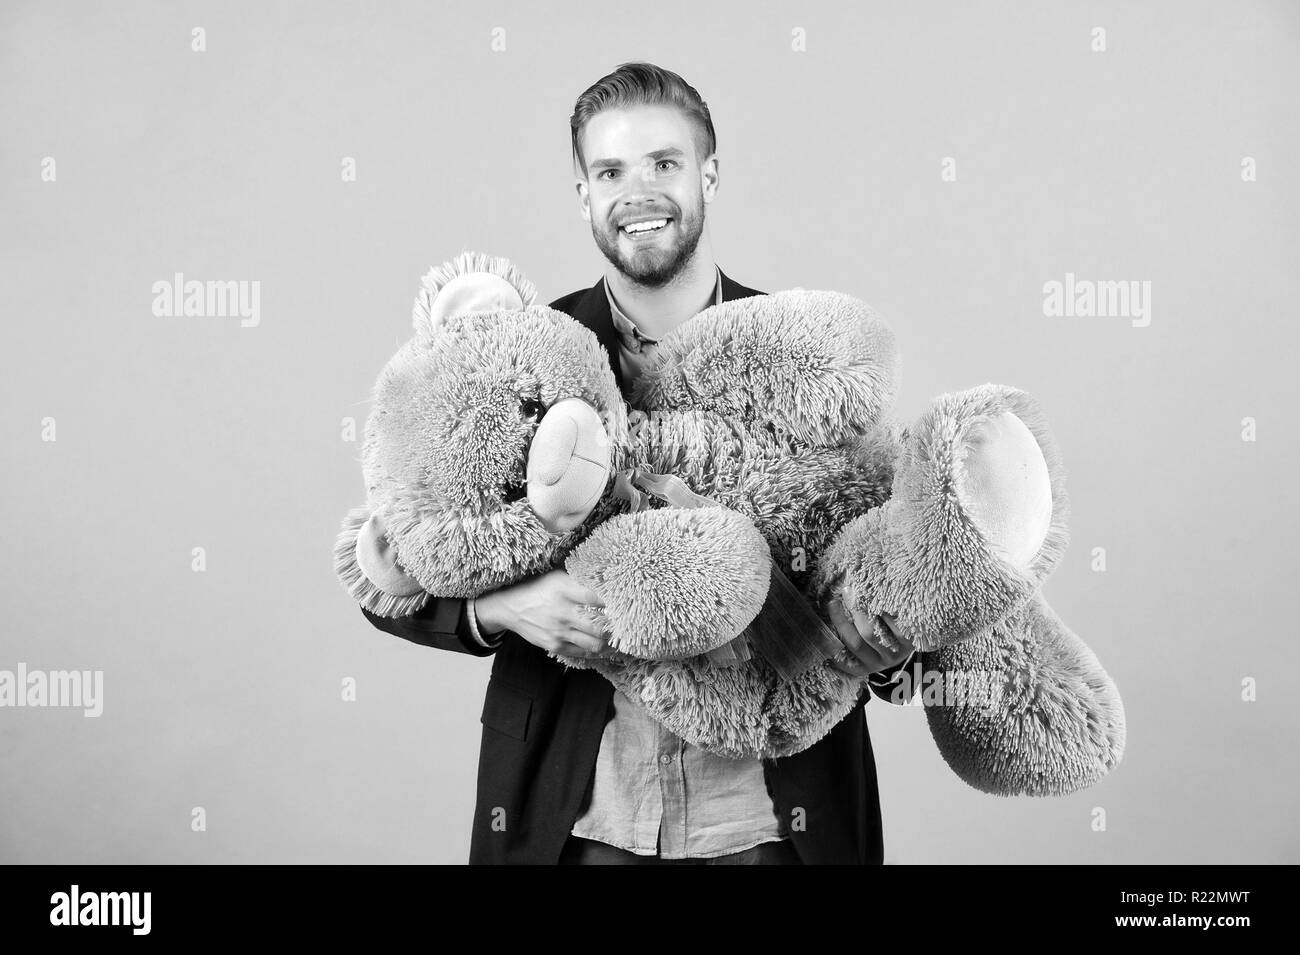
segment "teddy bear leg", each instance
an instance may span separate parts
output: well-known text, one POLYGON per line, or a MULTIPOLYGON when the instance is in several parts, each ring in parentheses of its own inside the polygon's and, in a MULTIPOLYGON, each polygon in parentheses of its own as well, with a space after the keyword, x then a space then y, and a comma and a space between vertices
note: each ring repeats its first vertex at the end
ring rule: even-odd
POLYGON ((614 516, 597 527, 566 559, 566 571, 601 596, 614 650, 645 660, 676 660, 707 652, 732 640, 752 621, 763 605, 770 579, 771 559, 767 544, 749 519, 735 511, 719 507, 668 507, 614 516))
POLYGON ((923 677, 918 688, 931 732, 947 764, 968 784, 991 795, 1068 795, 1096 783, 1120 762, 1126 741, 1125 713, 1117 688, 1092 651, 1054 613, 1039 592, 1031 600, 985 634, 924 655, 923 677))

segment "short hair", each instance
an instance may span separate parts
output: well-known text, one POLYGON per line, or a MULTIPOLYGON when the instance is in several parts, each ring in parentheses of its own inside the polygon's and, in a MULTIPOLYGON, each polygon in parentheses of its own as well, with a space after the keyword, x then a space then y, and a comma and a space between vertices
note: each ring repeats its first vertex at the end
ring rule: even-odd
POLYGON ((580 135, 587 124, 596 114, 609 109, 637 105, 663 105, 679 108, 696 125, 702 135, 696 137, 697 158, 702 160, 716 151, 716 134, 708 106, 695 89, 676 73, 647 62, 630 62, 619 65, 615 71, 601 78, 578 97, 570 121, 573 158, 586 174, 586 162, 581 150, 580 135))

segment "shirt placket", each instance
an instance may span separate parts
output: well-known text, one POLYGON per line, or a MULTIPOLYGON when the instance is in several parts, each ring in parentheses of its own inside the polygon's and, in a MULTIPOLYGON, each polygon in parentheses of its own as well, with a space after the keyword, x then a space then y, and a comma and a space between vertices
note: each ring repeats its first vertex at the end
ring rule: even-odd
MULTIPOLYGON (((707 799, 713 786, 707 766, 701 764, 701 752, 651 718, 639 704, 631 701, 625 709, 621 703, 616 719, 625 721, 625 728, 635 727, 635 743, 622 739, 624 750, 615 757, 602 748, 599 763, 606 768, 609 781, 600 794, 610 793, 611 805, 617 807, 617 823, 596 813, 595 837, 624 846, 628 840, 641 852, 649 852, 657 843, 662 858, 688 858, 692 849, 712 856, 729 848, 695 833, 690 837, 691 819, 709 819, 708 812, 690 813, 688 800, 707 799)), ((606 284, 606 290, 620 345, 618 359, 626 379, 633 380, 654 356, 658 342, 643 335, 615 304, 606 284)), ((730 793, 722 819, 747 821, 752 815, 758 828, 781 826, 765 786, 760 766, 755 787, 743 798, 730 793)), ((722 276, 719 268, 714 304, 723 304, 722 276)))
POLYGON ((656 722, 657 732, 657 762, 662 809, 659 837, 660 855, 665 858, 682 858, 686 856, 688 819, 687 815, 685 773, 683 762, 684 752, 684 741, 656 722))

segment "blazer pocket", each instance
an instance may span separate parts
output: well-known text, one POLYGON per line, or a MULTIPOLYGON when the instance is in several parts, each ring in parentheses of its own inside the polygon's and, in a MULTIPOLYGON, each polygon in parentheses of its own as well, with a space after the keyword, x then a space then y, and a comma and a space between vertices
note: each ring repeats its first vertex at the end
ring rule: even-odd
POLYGON ((520 740, 526 740, 533 701, 528 695, 496 680, 489 680, 484 706, 480 720, 482 724, 504 734, 520 740))

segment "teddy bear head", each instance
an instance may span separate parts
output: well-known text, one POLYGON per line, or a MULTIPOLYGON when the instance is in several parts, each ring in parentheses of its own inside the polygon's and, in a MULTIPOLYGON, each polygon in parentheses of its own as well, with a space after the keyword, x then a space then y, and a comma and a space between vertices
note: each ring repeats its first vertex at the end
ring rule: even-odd
POLYGON ((466 252, 425 275, 413 309, 414 336, 386 364, 375 386, 361 454, 368 503, 350 514, 336 553, 336 566, 351 591, 368 609, 390 613, 408 611, 428 592, 450 597, 474 596, 550 569, 605 490, 616 448, 627 443, 626 409, 607 361, 594 335, 566 314, 535 303, 535 287, 505 259, 466 252))

